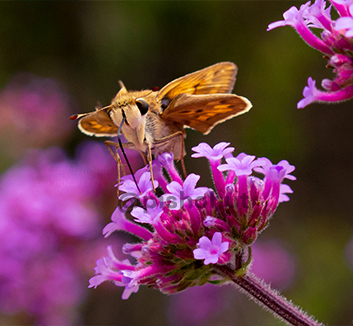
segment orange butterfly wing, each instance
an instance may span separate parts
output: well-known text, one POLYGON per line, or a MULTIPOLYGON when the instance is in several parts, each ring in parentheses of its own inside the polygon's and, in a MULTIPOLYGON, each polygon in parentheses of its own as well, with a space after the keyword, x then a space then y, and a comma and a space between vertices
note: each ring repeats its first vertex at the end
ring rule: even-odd
POLYGON ((180 94, 204 94, 227 93, 231 93, 236 79, 235 77, 237 73, 237 66, 231 62, 222 62, 211 66, 176 79, 165 86, 159 91, 157 99, 161 101, 163 106, 163 100, 167 100, 166 103, 180 94))
POLYGON ((117 136, 118 128, 110 118, 109 113, 105 110, 98 110, 82 117, 79 121, 78 126, 81 131, 86 134, 91 136, 104 137, 112 137, 117 136))
POLYGON ((169 121, 171 120, 199 131, 207 135, 213 128, 217 124, 241 114, 248 112, 251 109, 252 105, 250 101, 244 97, 238 96, 234 94, 207 94, 201 95, 179 94, 169 105, 165 111, 161 115, 162 119, 169 121))

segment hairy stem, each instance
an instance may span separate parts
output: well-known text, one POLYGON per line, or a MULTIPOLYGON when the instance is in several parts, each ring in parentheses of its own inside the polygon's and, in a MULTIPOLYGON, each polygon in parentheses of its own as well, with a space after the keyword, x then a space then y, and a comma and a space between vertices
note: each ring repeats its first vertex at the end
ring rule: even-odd
POLYGON ((241 277, 238 277, 235 272, 230 267, 224 266, 215 266, 215 272, 224 277, 231 279, 236 284, 257 303, 263 306, 272 312, 274 316, 290 325, 297 326, 323 326, 323 324, 316 321, 300 308, 296 306, 278 293, 277 291, 270 288, 270 286, 261 281, 253 274, 247 274, 241 277))

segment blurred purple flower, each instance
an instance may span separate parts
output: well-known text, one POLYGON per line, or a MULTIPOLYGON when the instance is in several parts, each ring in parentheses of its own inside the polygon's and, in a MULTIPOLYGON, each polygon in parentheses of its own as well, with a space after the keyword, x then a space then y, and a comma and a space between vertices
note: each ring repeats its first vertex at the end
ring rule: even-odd
POLYGON ((77 313, 77 308, 84 298, 85 292, 84 287, 86 267, 82 262, 81 255, 90 260, 90 252, 81 252, 91 246, 102 247, 98 239, 102 218, 97 208, 104 186, 102 182, 116 172, 116 164, 107 152, 100 152, 97 143, 91 142, 80 149, 80 158, 70 161, 59 148, 33 151, 21 162, 11 168, 1 176, 0 185, 0 311, 4 313, 24 313, 31 317, 38 324, 72 324, 77 313), (101 154, 94 160, 86 161, 83 157, 89 157, 93 152, 101 154), (101 165, 107 160, 111 160, 112 164, 101 165), (97 170, 97 165, 102 166, 97 170))
POLYGON ((61 144, 63 140, 67 137, 74 126, 69 124, 67 120, 70 115, 69 102, 69 96, 55 80, 42 78, 26 73, 22 73, 13 77, 6 86, 0 93, 0 134, 3 139, 8 139, 12 146, 7 149, 9 153, 15 157, 19 157, 28 147, 37 148, 61 144))
POLYGON ((272 240, 273 241, 261 242, 257 242, 252 246, 253 262, 250 270, 258 277, 269 283, 274 287, 282 290, 288 288, 294 280, 295 272, 295 259, 285 250, 285 246, 282 244, 272 240))
POLYGON ((187 325, 191 326, 206 325, 213 325, 207 321, 212 318, 215 318, 218 314, 222 314, 224 309, 228 306, 230 302, 228 292, 234 289, 230 286, 225 285, 220 287, 210 284, 206 284, 201 287, 195 287, 189 288, 185 291, 169 297, 168 313, 168 317, 172 325, 187 325))
POLYGON ((310 1, 300 6, 299 11, 296 7, 292 7, 283 14, 284 20, 272 23, 268 25, 268 30, 287 25, 291 26, 296 29, 299 34, 309 45, 323 53, 329 60, 327 67, 331 67, 336 75, 334 80, 323 79, 322 86, 326 91, 319 91, 315 85, 316 82, 310 76, 308 79, 308 86, 304 87, 303 94, 304 98, 298 102, 297 107, 300 109, 314 102, 325 102, 330 103, 353 99, 353 5, 351 1, 337 1, 331 0, 332 5, 326 7, 326 2, 323 0, 316 0, 312 5, 310 1), (340 16, 336 21, 332 20, 330 12, 332 7, 335 8, 340 16), (314 28, 322 30, 320 37, 310 30, 314 28))
POLYGON ((348 242, 346 246, 345 253, 346 260, 348 264, 352 271, 353 271, 353 238, 351 238, 348 242))

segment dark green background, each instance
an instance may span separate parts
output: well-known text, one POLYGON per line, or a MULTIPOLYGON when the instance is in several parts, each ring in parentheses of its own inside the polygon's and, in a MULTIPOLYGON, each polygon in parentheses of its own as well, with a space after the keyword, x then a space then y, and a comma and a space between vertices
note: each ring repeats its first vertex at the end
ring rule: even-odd
MULTIPOLYGON (((234 61, 239 69, 234 93, 250 98, 254 106, 249 113, 219 125, 207 137, 193 130, 187 130, 186 148, 190 155, 192 147, 204 140, 212 145, 220 141, 229 141, 240 152, 268 157, 275 163, 284 158, 297 167, 293 174, 299 179, 289 183, 294 191, 289 202, 280 206, 269 227, 260 237, 264 239, 278 238, 286 242, 298 261, 295 282, 284 294, 320 320, 333 325, 352 325, 353 276, 345 258, 345 246, 353 234, 353 215, 352 210, 353 188, 352 101, 334 105, 314 104, 302 110, 296 110, 296 104, 302 97, 302 91, 310 75, 319 83, 324 78, 332 78, 332 72, 325 67, 326 61, 320 53, 306 45, 290 26, 267 32, 267 24, 282 19, 283 12, 293 5, 298 6, 303 2, 293 1, 127 1, 115 2, 93 1, 86 2, 0 2, 0 87, 4 87, 16 72, 28 71, 38 76, 54 78, 60 81, 76 101, 71 113, 92 111, 98 100, 106 106, 119 89, 118 80, 122 80, 128 89, 141 89, 164 85, 174 79, 220 61, 234 61)), ((91 291, 82 310, 85 325, 162 325, 167 323, 166 307, 169 299, 156 291, 144 288, 124 302, 120 298, 121 292, 119 288, 103 286, 91 291)), ((279 325, 274 318, 234 289, 234 296, 228 309, 224 310, 217 320, 210 321, 209 325, 279 325)), ((202 175, 200 185, 211 185, 206 161, 192 159, 188 156, 185 163, 189 172, 195 172, 202 175)), ((64 147, 71 153, 78 142, 86 138, 77 131, 64 147)), ((13 162, 4 157, 0 147, 0 158, 5 166, 13 162)), ((66 120, 57 123, 64 124, 73 122, 66 120)))

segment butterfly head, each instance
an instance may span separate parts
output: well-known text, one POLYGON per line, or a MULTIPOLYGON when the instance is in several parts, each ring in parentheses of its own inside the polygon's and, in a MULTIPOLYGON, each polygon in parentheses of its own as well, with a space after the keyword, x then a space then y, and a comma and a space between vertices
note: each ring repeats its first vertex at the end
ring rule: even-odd
POLYGON ((125 122, 124 127, 129 127, 133 129, 137 128, 137 127, 145 124, 146 116, 149 109, 149 106, 146 100, 142 98, 124 97, 113 101, 111 105, 111 109, 109 113, 111 118, 116 125, 119 126, 124 116, 125 118, 125 122))

